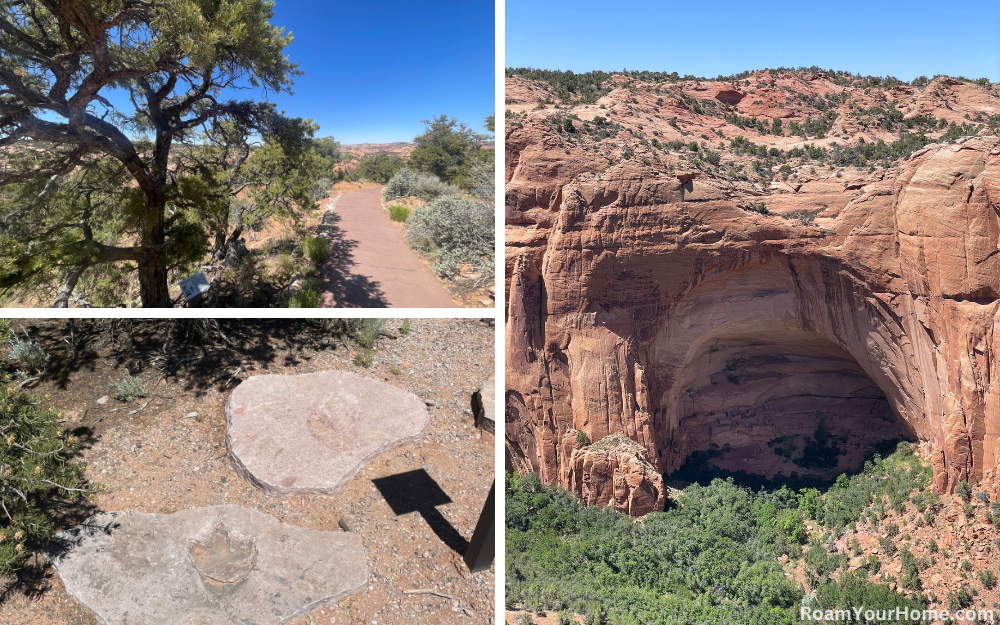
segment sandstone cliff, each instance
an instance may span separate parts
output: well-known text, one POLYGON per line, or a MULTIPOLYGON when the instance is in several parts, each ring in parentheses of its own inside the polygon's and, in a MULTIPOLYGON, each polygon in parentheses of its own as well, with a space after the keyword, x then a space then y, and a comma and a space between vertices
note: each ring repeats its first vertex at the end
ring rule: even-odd
MULTIPOLYGON (((817 470, 846 471, 885 442, 908 438, 930 445, 936 490, 949 493, 960 479, 979 480, 1000 461, 1000 374, 994 362, 1000 351, 1000 140, 982 123, 964 137, 946 134, 950 121, 987 119, 1000 113, 997 91, 942 77, 922 89, 868 90, 835 85, 822 76, 781 76, 790 89, 760 88, 718 84, 647 85, 623 78, 595 104, 511 111, 506 132, 507 452, 514 467, 576 491, 590 501, 638 514, 664 505, 657 474, 674 472, 694 451, 717 449, 719 466, 768 475, 810 468, 797 453, 835 443, 840 451, 817 470), (841 108, 831 127, 809 140, 740 127, 727 121, 735 110, 804 116, 801 108, 769 106, 794 88, 841 108), (867 110, 884 101, 924 125, 928 145, 903 158, 838 162, 839 149, 895 139, 891 132, 850 111, 867 110), (620 433, 638 449, 599 455, 576 448, 576 430, 595 442, 620 433), (614 132, 586 132, 575 127, 604 128, 613 117, 614 132), (686 142, 706 138, 690 152, 686 142), (729 109, 710 109, 710 99, 729 109), (685 147, 665 147, 674 138, 685 147)), ((507 82, 517 101, 527 82, 513 77, 507 82)))

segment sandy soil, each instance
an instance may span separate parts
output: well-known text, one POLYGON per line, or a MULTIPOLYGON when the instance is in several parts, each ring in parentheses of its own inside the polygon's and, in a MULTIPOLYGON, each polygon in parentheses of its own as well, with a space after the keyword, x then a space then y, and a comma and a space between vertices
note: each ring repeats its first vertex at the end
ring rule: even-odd
MULTIPOLYGON (((163 360, 163 332, 128 331, 129 322, 76 320, 77 360, 70 363, 66 320, 24 321, 31 335, 40 339, 54 358, 49 376, 32 390, 52 395, 49 400, 83 442, 79 455, 89 479, 105 485, 92 504, 97 509, 168 513, 191 507, 232 503, 254 508, 289 524, 335 532, 341 519, 363 537, 369 569, 369 589, 294 622, 300 624, 493 623, 495 568, 471 575, 458 552, 469 539, 494 477, 493 459, 494 435, 473 428, 470 396, 494 371, 494 330, 491 324, 477 320, 412 320, 412 331, 400 335, 401 320, 390 320, 386 327, 395 337, 380 339, 373 365, 368 370, 352 364, 355 351, 308 321, 236 320, 219 322, 230 347, 214 333, 166 349, 171 358, 163 360), (230 392, 241 378, 258 373, 304 373, 332 369, 350 370, 391 382, 431 403, 431 423, 421 444, 399 448, 378 457, 333 496, 267 497, 237 476, 226 458, 224 406, 230 392), (442 516, 433 527, 417 512, 396 517, 371 480, 423 468, 453 502, 437 507, 442 516), (102 405, 97 400, 111 393, 108 378, 120 376, 125 367, 136 369, 152 390, 146 399, 126 404, 112 398, 102 405), (430 590, 448 596, 402 593, 414 589, 430 590)), ((37 560, 20 578, 0 580, 0 624, 61 625, 98 623, 91 614, 66 593, 55 571, 37 560)))

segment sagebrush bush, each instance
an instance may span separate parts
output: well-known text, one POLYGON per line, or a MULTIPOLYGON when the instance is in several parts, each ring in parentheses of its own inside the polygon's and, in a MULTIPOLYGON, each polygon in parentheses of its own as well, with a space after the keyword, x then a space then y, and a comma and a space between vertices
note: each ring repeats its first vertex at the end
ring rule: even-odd
POLYGON ((459 271, 463 263, 471 263, 489 279, 492 275, 494 252, 494 209, 490 203, 470 199, 457 195, 445 195, 435 199, 427 206, 416 208, 407 221, 407 242, 411 247, 434 255, 432 267, 439 276, 451 278, 459 271))
POLYGON ((67 460, 68 453, 78 444, 77 438, 59 429, 57 412, 41 407, 40 401, 28 393, 15 388, 9 375, 0 374, 0 423, 0 541, 0 575, 7 575, 18 568, 18 564, 47 542, 56 530, 52 515, 53 502, 77 500, 91 495, 96 489, 84 484, 81 466, 67 460))
POLYGON ((405 222, 410 214, 410 209, 404 206, 397 205, 393 205, 388 207, 389 216, 392 221, 405 222))
POLYGON ((114 397, 120 401, 124 402, 128 402, 147 396, 147 384, 136 377, 132 376, 130 372, 126 370, 123 373, 122 377, 117 380, 109 378, 114 397))
POLYGON ((383 192, 385 199, 390 200, 403 197, 419 197, 426 200, 430 200, 444 195, 457 193, 459 189, 442 181, 434 175, 417 172, 403 167, 390 178, 383 192))
POLYGON ((42 373, 47 367, 50 360, 50 356, 38 342, 31 339, 26 335, 24 341, 15 335, 9 340, 8 361, 16 362, 38 373, 42 373))
POLYGON ((322 263, 327 258, 329 251, 329 243, 324 237, 306 237, 302 243, 302 252, 304 256, 317 265, 322 263))

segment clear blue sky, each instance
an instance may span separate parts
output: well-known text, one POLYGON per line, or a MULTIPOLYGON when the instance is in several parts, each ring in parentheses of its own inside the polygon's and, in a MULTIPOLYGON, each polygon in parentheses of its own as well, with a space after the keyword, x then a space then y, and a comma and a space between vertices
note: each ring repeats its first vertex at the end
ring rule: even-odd
POLYGON ((947 74, 1000 81, 1000 4, 997 0, 957 2, 850 0, 840 2, 648 1, 549 0, 545 1, 506 0, 505 66, 577 71, 652 70, 711 77, 767 67, 817 66, 867 75, 891 75, 907 81, 921 75, 947 74))
POLYGON ((425 128, 419 121, 444 113, 463 121, 478 132, 485 132, 483 118, 494 113, 495 73, 494 2, 460 0, 407 2, 276 0, 274 24, 292 32, 295 40, 285 51, 305 74, 295 79, 294 96, 283 94, 269 98, 290 116, 311 118, 321 126, 320 136, 333 136, 342 143, 410 141, 425 128))

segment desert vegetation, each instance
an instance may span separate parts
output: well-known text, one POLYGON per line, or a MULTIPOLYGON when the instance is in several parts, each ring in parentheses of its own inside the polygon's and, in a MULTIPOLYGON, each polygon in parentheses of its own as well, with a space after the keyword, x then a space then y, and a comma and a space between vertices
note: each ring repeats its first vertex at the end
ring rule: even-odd
POLYGON ((930 468, 906 441, 887 457, 874 456, 855 476, 843 475, 824 492, 811 487, 795 491, 786 486, 751 489, 729 477, 674 490, 665 512, 648 514, 639 521, 604 507, 585 507, 574 495, 557 486, 543 486, 535 474, 506 474, 506 601, 508 608, 578 614, 588 623, 796 623, 801 605, 837 609, 861 605, 874 609, 943 607, 992 606, 982 601, 996 588, 996 575, 989 554, 1000 547, 991 523, 985 521, 988 497, 984 491, 975 527, 991 536, 975 552, 987 556, 973 576, 971 564, 955 566, 963 579, 950 594, 929 580, 959 555, 967 563, 971 546, 960 541, 945 555, 931 536, 946 524, 947 499, 930 493, 930 468))

